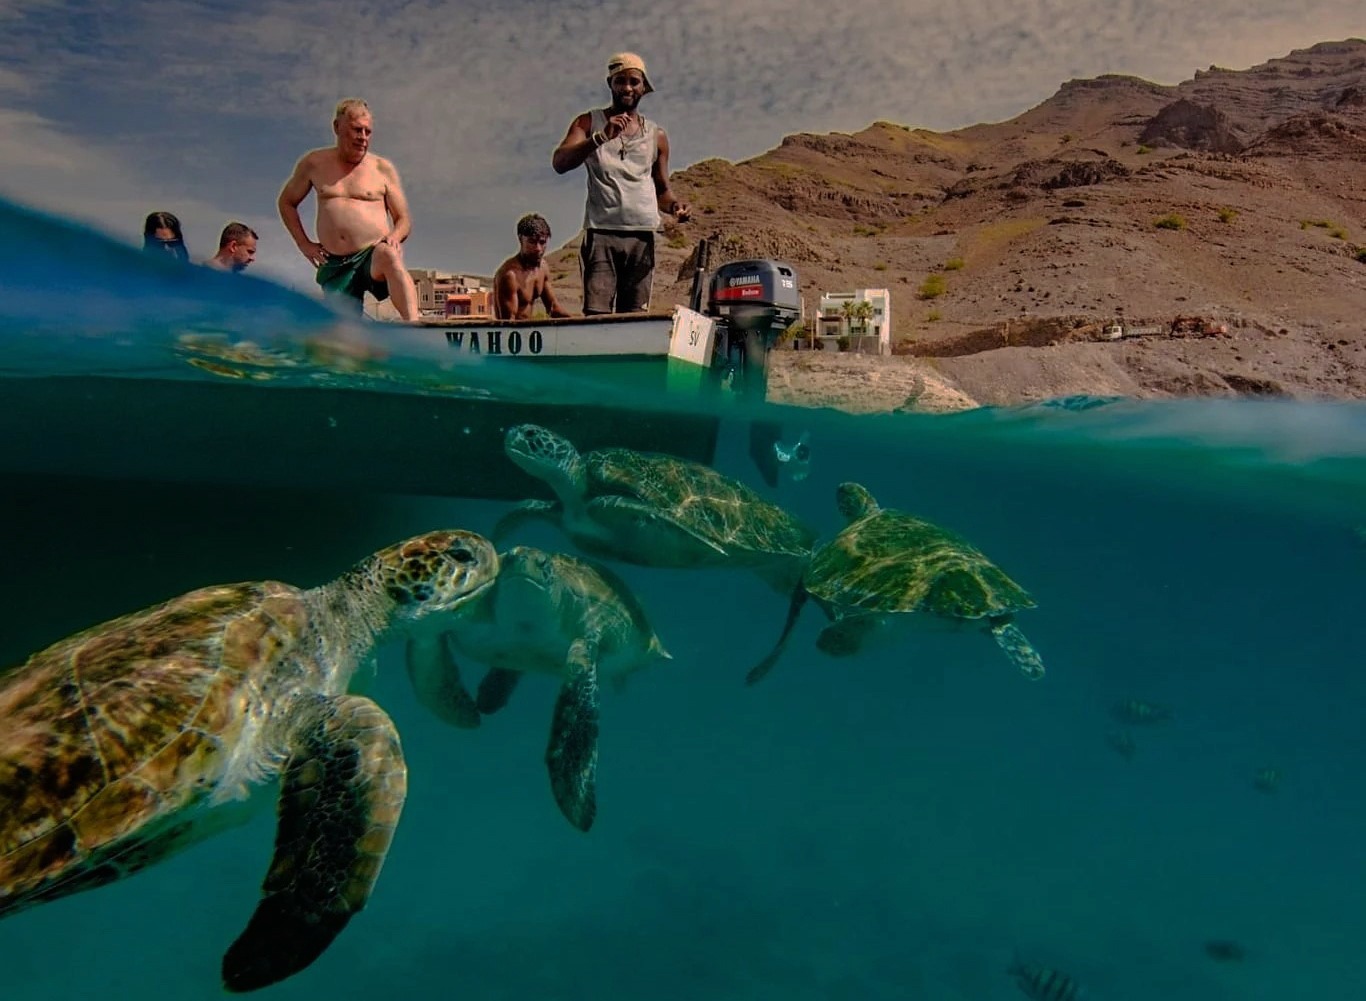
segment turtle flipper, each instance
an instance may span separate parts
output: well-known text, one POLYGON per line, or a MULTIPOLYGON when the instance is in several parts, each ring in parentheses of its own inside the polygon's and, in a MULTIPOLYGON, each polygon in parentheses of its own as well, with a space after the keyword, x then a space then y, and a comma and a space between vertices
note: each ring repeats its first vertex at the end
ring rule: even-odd
POLYGON ((524 524, 537 521, 547 520, 559 525, 563 511, 562 505, 557 502, 538 500, 530 500, 518 504, 500 518, 489 535, 489 539, 498 545, 510 534, 524 524))
POLYGON ((870 613, 859 613, 848 615, 843 615, 821 632, 817 639, 817 648, 828 655, 836 657, 851 656, 860 652, 868 636, 887 623, 885 617, 870 613))
POLYGON ((566 676, 555 705, 546 757, 553 795, 562 813, 579 830, 588 831, 594 821, 596 810, 595 780, 598 754, 599 710, 596 642, 580 637, 571 643, 566 663, 566 676))
POLYGON ((475 700, 478 712, 486 715, 490 715, 504 708, 523 676, 522 672, 496 667, 489 670, 479 684, 475 700))
POLYGON ((377 704, 360 696, 345 695, 332 698, 319 697, 302 710, 303 716, 289 743, 289 756, 282 771, 275 853, 263 886, 263 896, 247 926, 225 954, 222 965, 223 984, 231 993, 255 990, 287 978, 312 964, 368 900, 397 825, 406 794, 406 770, 397 730, 377 704))
POLYGON ((746 685, 754 685, 770 671, 782 654, 797 622, 802 608, 808 597, 807 589, 799 585, 793 590, 786 621, 779 638, 772 650, 756 665, 750 670, 746 677, 746 685))
MULTIPOLYGON (((609 548, 623 550, 621 558, 627 558, 627 554, 641 554, 650 565, 662 566, 675 565, 717 564, 730 560, 731 554, 715 541, 699 534, 658 508, 634 498, 614 495, 594 498, 590 506, 593 519, 609 529, 613 538, 622 540, 609 548)), ((641 562, 641 557, 632 557, 630 562, 641 562)))
POLYGON ((444 633, 409 638, 406 648, 406 664, 408 677, 421 704, 445 722, 459 728, 477 728, 480 724, 480 712, 474 700, 462 682, 458 665, 451 654, 444 633))
POLYGON ((1041 657, 1021 631, 1008 619, 993 619, 989 627, 990 632, 998 644, 1017 668, 1031 680, 1039 680, 1044 676, 1045 672, 1041 657))

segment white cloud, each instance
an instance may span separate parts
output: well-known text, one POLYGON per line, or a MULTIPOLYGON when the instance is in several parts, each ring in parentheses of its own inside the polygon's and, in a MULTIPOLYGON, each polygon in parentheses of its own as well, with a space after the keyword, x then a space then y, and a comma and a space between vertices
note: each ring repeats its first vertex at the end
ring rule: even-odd
MULTIPOLYGON (((1067 78, 1119 71, 1173 84, 1212 63, 1241 68, 1318 41, 1361 32, 1361 0, 1205 0, 1115 0, 1082 4, 1073 0, 868 0, 837 6, 811 0, 685 0, 669 5, 512 0, 495 6, 416 0, 380 5, 336 2, 320 13, 287 0, 265 0, 225 8, 186 0, 166 0, 155 5, 132 5, 78 52, 31 52, 21 31, 0 44, 0 94, 18 108, 23 84, 43 98, 49 129, 36 151, 5 137, 0 145, 0 172, 27 163, 26 181, 46 198, 100 210, 109 165, 122 163, 123 225, 166 192, 213 220, 195 224, 216 228, 226 216, 218 205, 255 206, 263 237, 262 261, 304 280, 307 270, 274 217, 273 198, 295 158, 308 147, 330 143, 330 109, 340 96, 363 95, 376 111, 376 148, 400 167, 417 220, 408 252, 409 264, 489 271, 514 245, 512 222, 530 208, 546 213, 559 239, 572 236, 582 217, 582 176, 554 176, 548 156, 574 114, 605 100, 604 62, 611 50, 631 47, 646 56, 657 90, 642 108, 671 134, 675 169, 713 155, 737 159, 759 154, 793 131, 856 130, 879 118, 940 129, 1012 117, 1047 97, 1067 78), (175 131, 178 170, 161 172, 149 157, 114 153, 137 134, 90 141, 57 133, 55 105, 78 101, 77 76, 141 95, 151 123, 175 131), (49 174, 34 159, 63 156, 67 167, 49 174), (153 74, 133 56, 155 58, 153 74)), ((59 1, 28 5, 53 18, 59 1)))

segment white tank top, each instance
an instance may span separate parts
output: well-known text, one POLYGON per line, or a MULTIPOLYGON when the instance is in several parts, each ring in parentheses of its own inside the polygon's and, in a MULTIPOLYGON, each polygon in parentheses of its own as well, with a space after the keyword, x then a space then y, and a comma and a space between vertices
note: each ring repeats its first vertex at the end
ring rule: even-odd
MULTIPOLYGON (((657 154, 658 126, 641 116, 642 132, 629 137, 618 136, 590 153, 584 162, 587 174, 587 194, 584 226, 591 229, 655 231, 660 223, 658 204, 652 173, 657 154)), ((591 110, 590 134, 605 127, 607 115, 600 109, 591 110)))

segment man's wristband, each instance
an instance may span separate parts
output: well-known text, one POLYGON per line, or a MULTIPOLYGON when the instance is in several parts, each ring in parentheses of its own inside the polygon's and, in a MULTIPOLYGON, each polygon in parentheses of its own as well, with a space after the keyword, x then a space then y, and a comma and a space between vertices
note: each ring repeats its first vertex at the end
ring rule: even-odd
POLYGON ((595 148, 600 147, 606 143, 607 137, 604 131, 600 130, 596 130, 590 135, 590 140, 595 148))

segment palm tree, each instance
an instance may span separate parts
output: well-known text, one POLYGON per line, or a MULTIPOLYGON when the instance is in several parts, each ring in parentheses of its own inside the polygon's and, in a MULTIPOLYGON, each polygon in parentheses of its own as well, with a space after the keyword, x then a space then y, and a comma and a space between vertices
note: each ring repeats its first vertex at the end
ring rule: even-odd
POLYGON ((869 322, 875 313, 871 302, 864 299, 852 304, 851 314, 852 318, 858 321, 860 335, 859 350, 862 351, 862 339, 867 334, 869 322))
POLYGON ((840 350, 847 350, 850 343, 850 335, 854 306, 854 300, 846 300, 841 303, 839 311, 842 318, 841 332, 837 340, 840 350))

